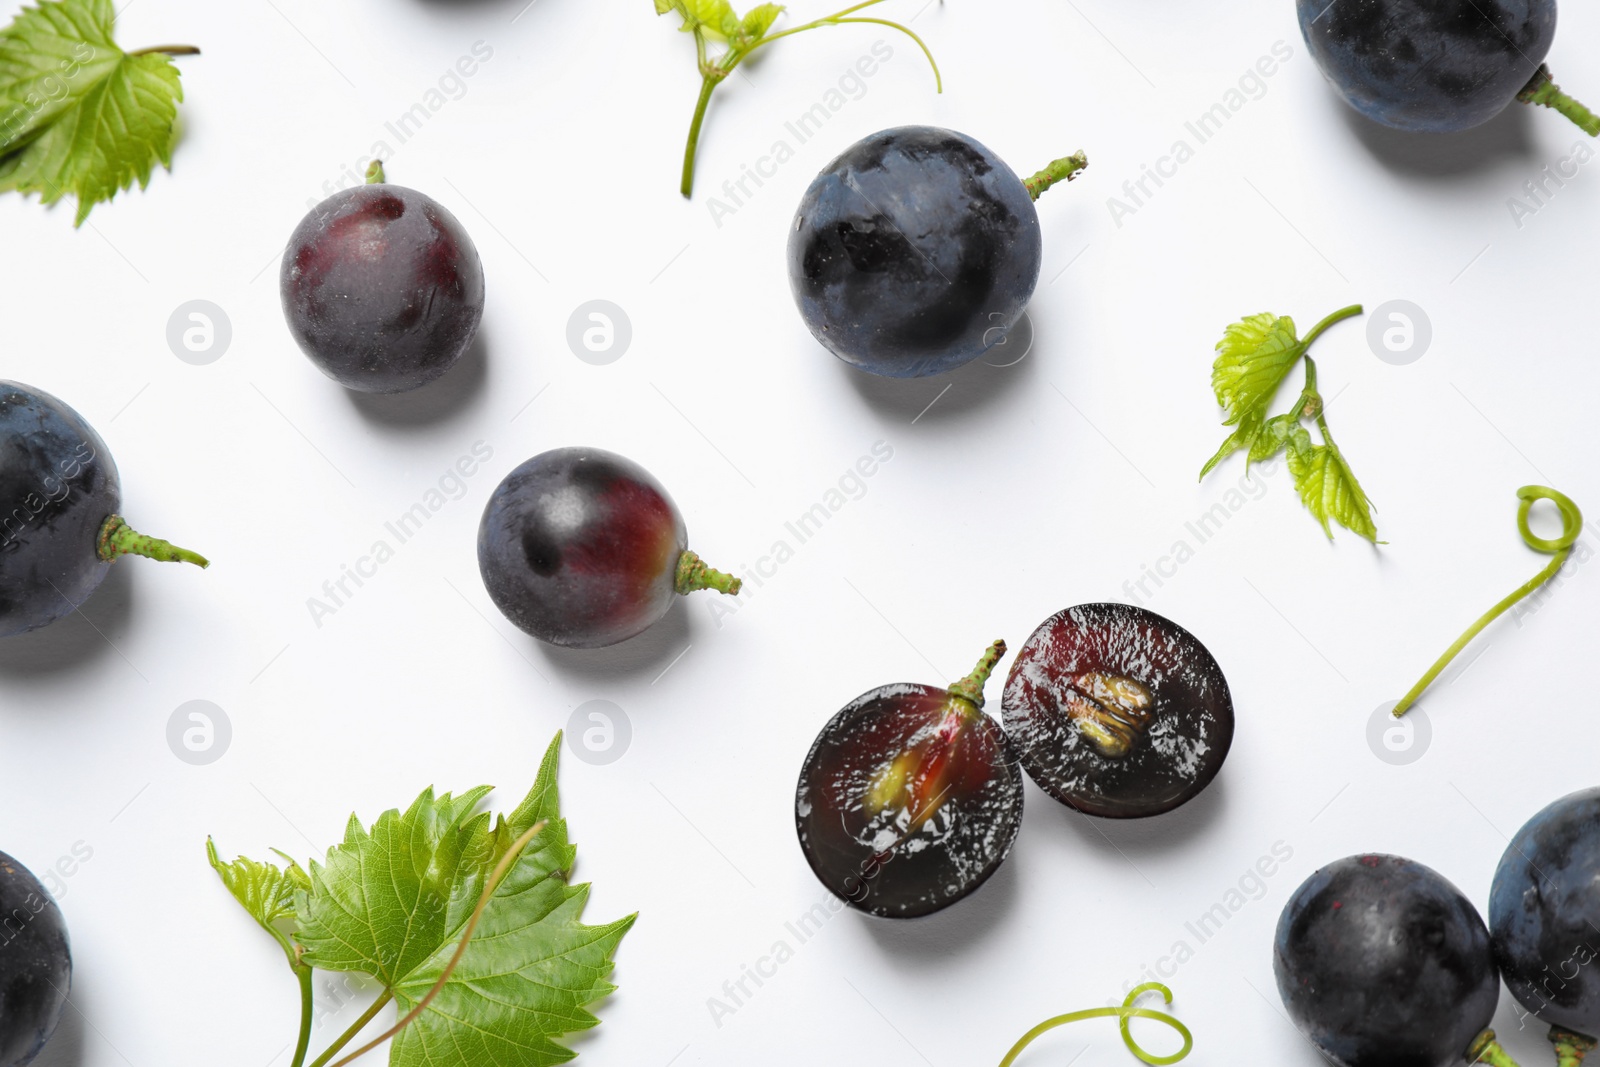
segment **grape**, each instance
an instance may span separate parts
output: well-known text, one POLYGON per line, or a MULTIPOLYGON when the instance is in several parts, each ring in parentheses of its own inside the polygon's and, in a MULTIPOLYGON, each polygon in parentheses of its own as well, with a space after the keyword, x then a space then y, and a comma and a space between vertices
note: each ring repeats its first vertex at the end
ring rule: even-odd
POLYGON ((34 1059, 55 1031, 70 992, 72 967, 69 940, 64 920, 56 903, 32 873, 8 855, 0 851, 0 1067, 21 1067, 34 1059))
POLYGON ((907 918, 930 914, 970 894, 997 869, 1011 849, 1020 827, 1023 799, 1022 780, 1003 729, 982 711, 984 683, 1006 646, 996 641, 969 677, 947 689, 912 683, 882 686, 857 697, 834 715, 818 735, 803 764, 796 793, 796 823, 802 849, 815 875, 830 892, 861 910, 877 916, 907 918))
POLYGON ((1192 799, 1214 779, 1228 754, 1235 725, 1229 687, 1212 655, 1187 631, 1153 612, 1123 604, 1097 603, 1064 609, 1041 624, 1018 653, 1007 680, 1002 701, 1003 720, 1029 776, 1056 800, 1092 815, 1116 818, 1142 817, 1164 813, 1192 799))
POLYGON ((664 616, 678 595, 706 588, 737 595, 742 581, 707 567, 687 546, 685 521, 664 487, 642 467, 627 458, 597 448, 571 447, 547 451, 520 464, 496 487, 484 511, 478 534, 479 568, 489 596, 510 621, 542 641, 561 646, 591 648, 615 644, 640 633, 664 616))
POLYGON ((1592 1038, 1600 1033, 1600 890, 1600 788, 1590 788, 1561 798, 1537 813, 1515 834, 1500 861, 1491 889, 1489 912, 1493 949, 1510 991, 1522 1005, 1548 1024, 1592 1038))
POLYGON ((68 614, 86 601, 108 574, 109 563, 121 554, 134 553, 165 561, 184 561, 206 566, 204 558, 163 541, 135 533, 120 517, 120 484, 116 464, 103 440, 74 409, 47 393, 14 382, 0 381, 0 638, 43 627, 68 614))
MULTIPOLYGON (((1355 110, 1387 126, 1410 131, 1451 132, 1475 127, 1492 119, 1524 91, 1550 79, 1541 65, 1553 41, 1558 16, 1554 0, 1297 0, 1299 21, 1312 56, 1340 94, 1355 110)), ((1579 115, 1568 111, 1565 99, 1534 99, 1530 102, 1547 103, 1583 124, 1586 111, 1576 104, 1579 115)))
POLYGON ((1274 944, 1274 967, 1279 993, 1292 1020, 1321 1051, 1343 1067, 1443 1067, 1465 1061, 1509 1065, 1488 1027, 1498 1002, 1499 981, 1483 919, 1456 887, 1427 866, 1393 855, 1363 855, 1344 858, 1319 869, 1296 890, 1279 917, 1274 944))
POLYGON ((436 201, 412 189, 382 183, 379 169, 374 183, 339 191, 312 209, 297 226, 284 253, 280 274, 282 304, 291 333, 304 352, 324 373, 347 388, 361 392, 395 393, 413 390, 443 375, 466 351, 477 332, 484 307, 484 279, 477 250, 457 219, 436 201))
MULTIPOLYGON (((816 177, 802 198, 787 245, 791 288, 804 322, 818 341, 844 361, 868 373, 891 377, 919 377, 949 371, 972 360, 1000 341, 1023 314, 1041 271, 1041 234, 1030 187, 983 145, 960 133, 919 125, 882 131, 851 146, 816 177)), ((1055 177, 1072 176, 1081 164, 1055 177)))

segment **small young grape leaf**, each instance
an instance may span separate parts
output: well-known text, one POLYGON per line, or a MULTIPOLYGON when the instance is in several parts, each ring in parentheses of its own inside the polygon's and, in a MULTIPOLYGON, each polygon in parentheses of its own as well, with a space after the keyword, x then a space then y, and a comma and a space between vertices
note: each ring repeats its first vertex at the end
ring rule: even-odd
POLYGON ((288 957, 291 966, 297 966, 298 956, 294 945, 284 927, 285 921, 295 918, 295 892, 311 888, 309 878, 299 864, 291 859, 286 869, 240 856, 229 864, 222 861, 212 840, 208 836, 206 848, 209 862, 228 890, 249 915, 277 941, 288 957))
POLYGON ((762 38, 785 9, 781 4, 763 3, 749 10, 742 19, 734 12, 728 0, 654 0, 657 15, 677 10, 683 18, 682 32, 692 32, 697 28, 728 40, 736 49, 745 50, 762 38))
POLYGON ((1370 502, 1340 452, 1328 445, 1309 445, 1309 435, 1301 428, 1305 441, 1301 446, 1289 448, 1288 466, 1303 502, 1318 520, 1327 536, 1332 539, 1330 519, 1376 544, 1376 527, 1371 515, 1370 502))
POLYGON ((456 797, 427 790, 403 813, 390 809, 368 830, 352 815, 343 842, 310 866, 309 885, 294 894, 303 962, 314 967, 371 974, 393 993, 402 1016, 423 999, 447 967, 494 868, 518 838, 544 820, 545 826, 518 856, 490 900, 456 968, 426 1010, 399 1032, 391 1043, 390 1067, 472 1067, 485 1062, 507 1067, 546 1067, 572 1059, 575 1053, 553 1039, 599 1023, 586 1006, 610 993, 611 957, 636 915, 597 927, 580 923, 589 888, 564 881, 577 856, 560 813, 556 780, 561 738, 559 732, 546 752, 532 790, 511 814, 491 823, 489 814, 473 812, 490 787, 480 787, 456 797))
POLYGON ((1246 448, 1253 456, 1257 449, 1257 439, 1265 429, 1267 410, 1284 379, 1306 349, 1297 336, 1292 318, 1264 313, 1247 317, 1228 326, 1215 348, 1218 354, 1213 366, 1212 385, 1217 401, 1225 410, 1224 425, 1236 427, 1216 453, 1204 466, 1200 476, 1202 480, 1221 461, 1236 451, 1246 448))
POLYGON ((164 53, 125 54, 113 40, 115 13, 112 0, 41 0, 37 7, 25 8, 0 34, 0 190, 38 194, 47 206, 71 193, 78 202, 75 225, 81 225, 96 203, 106 202, 135 182, 146 188, 157 161, 170 170, 174 122, 182 91, 178 69, 164 53))

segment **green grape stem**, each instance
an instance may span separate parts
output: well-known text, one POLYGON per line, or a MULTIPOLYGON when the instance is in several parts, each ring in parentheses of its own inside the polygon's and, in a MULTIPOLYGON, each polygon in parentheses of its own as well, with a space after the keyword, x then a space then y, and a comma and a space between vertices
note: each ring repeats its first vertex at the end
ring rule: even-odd
POLYGON ((1555 557, 1536 576, 1505 597, 1469 627, 1429 669, 1395 706, 1392 713, 1397 718, 1403 716, 1439 675, 1480 632, 1515 605, 1550 581, 1566 562, 1583 527, 1582 513, 1571 499, 1549 487, 1530 485, 1519 488, 1518 528, 1524 542, 1534 550, 1555 557), (1533 535, 1528 523, 1532 503, 1542 499, 1549 500, 1560 510, 1563 526, 1562 534, 1557 539, 1542 539, 1533 535))
POLYGON ((1547 1037, 1553 1046, 1557 1059, 1557 1067, 1581 1067, 1587 1053, 1595 1047, 1596 1043, 1595 1039, 1558 1026, 1552 1026, 1547 1037))
POLYGON ((947 690, 954 696, 966 699, 980 709, 985 705, 984 689, 994 668, 1007 651, 1007 646, 1005 640, 995 640, 984 653, 971 673, 961 680, 950 685, 947 690))
POLYGON ((386 182, 386 173, 381 159, 374 159, 369 165, 365 174, 365 184, 380 184, 386 182))
POLYGON ((1183 1023, 1167 1013, 1133 1006, 1136 999, 1147 991, 1159 992, 1169 1006, 1172 1000, 1172 993, 1166 986, 1153 982, 1141 985, 1129 992, 1122 1006, 1081 1010, 1048 1019, 1030 1030, 1009 1050, 1000 1063, 1000 1067, 1010 1067, 1030 1043, 1051 1029, 1074 1022, 1093 1018, 1114 1017, 1119 1018, 1119 1029, 1124 1043, 1139 1060, 1154 1067, 1162 1067, 1179 1062, 1187 1056, 1193 1047, 1193 1036, 1183 1023), (1157 1056, 1147 1052, 1135 1041, 1131 1033, 1130 1022, 1134 1018, 1144 1018, 1158 1021, 1171 1028, 1183 1038, 1183 1046, 1177 1053, 1166 1056, 1157 1056))
POLYGON ((729 574, 711 568, 693 551, 685 550, 679 558, 676 568, 675 589, 678 594, 685 595, 699 590, 712 589, 727 595, 737 595, 742 587, 742 580, 729 574))
POLYGON ((1600 117, 1580 102, 1560 90, 1554 81, 1547 66, 1541 65, 1532 80, 1518 95, 1517 99, 1524 103, 1549 107, 1568 118, 1592 137, 1600 136, 1600 117))
POLYGON ((313 972, 311 967, 297 962, 294 968, 299 986, 301 1001, 300 1023, 294 1055, 291 1062, 291 1067, 302 1067, 308 1051, 314 1012, 314 999, 312 979, 313 972))
POLYGON ((1081 150, 1073 154, 1053 161, 1023 182, 1032 200, 1037 201, 1042 194, 1058 182, 1074 180, 1088 165, 1086 154, 1081 150))
POLYGON ((904 34, 915 42, 929 62, 936 80, 936 91, 942 93, 942 75, 926 43, 909 27, 889 20, 863 16, 852 17, 854 13, 884 1, 865 0, 835 13, 798 26, 752 39, 744 35, 736 35, 729 39, 727 49, 714 60, 708 58, 705 30, 701 23, 687 14, 681 2, 675 7, 687 20, 695 40, 698 65, 702 80, 686 143, 679 190, 686 200, 692 193, 699 140, 709 104, 715 88, 747 58, 762 47, 780 39, 821 27, 851 24, 870 24, 888 27, 904 34))
POLYGON ((1492 1029, 1485 1029, 1470 1045, 1464 1057, 1467 1063, 1475 1065, 1481 1064, 1487 1067, 1518 1067, 1517 1063, 1509 1056, 1498 1042, 1495 1033, 1492 1029))
POLYGON ((104 521, 97 539, 97 555, 103 562, 110 562, 122 555, 133 554, 164 562, 187 562, 206 569, 210 562, 198 553, 175 546, 165 540, 141 534, 129 527, 120 515, 111 515, 104 521))

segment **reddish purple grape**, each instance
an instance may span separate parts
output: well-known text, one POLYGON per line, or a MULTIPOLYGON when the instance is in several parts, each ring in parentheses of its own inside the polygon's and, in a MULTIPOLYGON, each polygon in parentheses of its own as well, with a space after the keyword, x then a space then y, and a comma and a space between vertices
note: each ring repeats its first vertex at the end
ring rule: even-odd
POLYGON ((596 448, 567 447, 534 456, 509 473, 491 495, 480 524, 478 542, 480 572, 491 599, 508 619, 540 640, 556 645, 589 648, 611 645, 637 635, 664 616, 679 595, 706 588, 737 595, 741 580, 709 568, 688 548, 684 518, 662 485, 645 469, 625 457, 596 448))
POLYGON ((1006 648, 997 640, 968 678, 947 688, 910 683, 883 686, 859 696, 834 715, 815 740, 801 770, 796 797, 796 823, 802 849, 815 875, 829 891, 860 910, 883 917, 910 918, 935 912, 970 894, 1000 866, 1012 847, 1020 826, 1023 798, 1022 779, 1003 729, 982 711, 984 682, 1006 648))
POLYGON ((405 187, 381 183, 341 190, 312 209, 296 227, 283 256, 280 277, 282 303, 290 331, 304 352, 325 374, 351 390, 392 394, 415 389, 441 376, 464 354, 476 334, 484 308, 484 278, 477 250, 455 216, 431 198, 405 187))
POLYGON ((1005 726, 1031 779, 1061 802, 1092 815, 1119 818, 1154 816, 1182 805, 1203 790, 1218 773, 1231 744, 1235 720, 1228 686, 1214 658, 1189 632, 1157 614, 1124 604, 1098 603, 1068 608, 1043 622, 1018 653, 1007 680, 1002 705, 1005 726))

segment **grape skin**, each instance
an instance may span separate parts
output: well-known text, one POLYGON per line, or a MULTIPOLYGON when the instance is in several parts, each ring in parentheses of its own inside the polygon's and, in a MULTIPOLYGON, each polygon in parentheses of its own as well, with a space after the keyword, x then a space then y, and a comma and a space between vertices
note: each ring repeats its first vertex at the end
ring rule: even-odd
POLYGON ((57 905, 33 874, 7 854, 0 852, 0 945, 0 1067, 21 1067, 35 1058, 55 1031, 70 993, 72 967, 70 945, 64 920, 57 905))
POLYGON ((1561 798, 1537 813, 1514 835, 1497 868, 1490 895, 1489 912, 1493 948, 1509 989, 1519 1002, 1542 1020, 1592 1037, 1600 1033, 1600 898, 1595 889, 1600 882, 1600 788, 1590 788, 1561 798))
POLYGON ((1331 0, 1296 0, 1300 24, 1313 58, 1344 99, 1359 112, 1386 126, 1409 131, 1456 132, 1483 124, 1501 112, 1533 78, 1553 43, 1557 18, 1555 0, 1331 0))
POLYGON ((848 148, 815 178, 801 200, 788 241, 789 275, 794 298, 812 336, 841 359, 866 372, 887 377, 918 377, 950 371, 976 358, 1000 341, 1023 313, 1037 283, 1043 249, 1038 218, 1026 186, 1008 166, 977 141, 954 131, 916 125, 883 131, 848 148))
POLYGON ((40 628, 68 614, 87 600, 108 574, 110 565, 97 555, 97 539, 104 520, 121 509, 120 484, 117 469, 106 444, 78 413, 54 396, 18 383, 0 380, 0 638, 40 628))
POLYGON ((484 279, 478 253, 466 231, 450 212, 426 195, 401 186, 378 183, 339 191, 310 211, 297 226, 284 253, 280 273, 281 299, 289 329, 302 350, 325 374, 351 390, 394 394, 415 389, 441 376, 464 354, 477 333, 485 303, 484 279))
POLYGON ((1274 941, 1274 968, 1280 995, 1291 1018, 1314 1044, 1343 1067, 1388 1067, 1395 1064, 1435 1067, 1462 1064, 1472 1043, 1491 1021, 1499 999, 1499 977, 1490 951, 1488 930, 1475 908, 1454 885, 1426 866, 1397 856, 1365 855, 1344 858, 1319 869, 1298 888, 1281 913, 1274 941))
POLYGON ((677 598, 674 571, 688 544, 684 519, 662 485, 640 465, 620 455, 595 448, 571 447, 553 450, 527 460, 505 477, 492 494, 479 525, 478 548, 479 569, 490 597, 510 621, 542 641, 561 646, 591 648, 614 644, 640 633, 665 615, 677 598))

